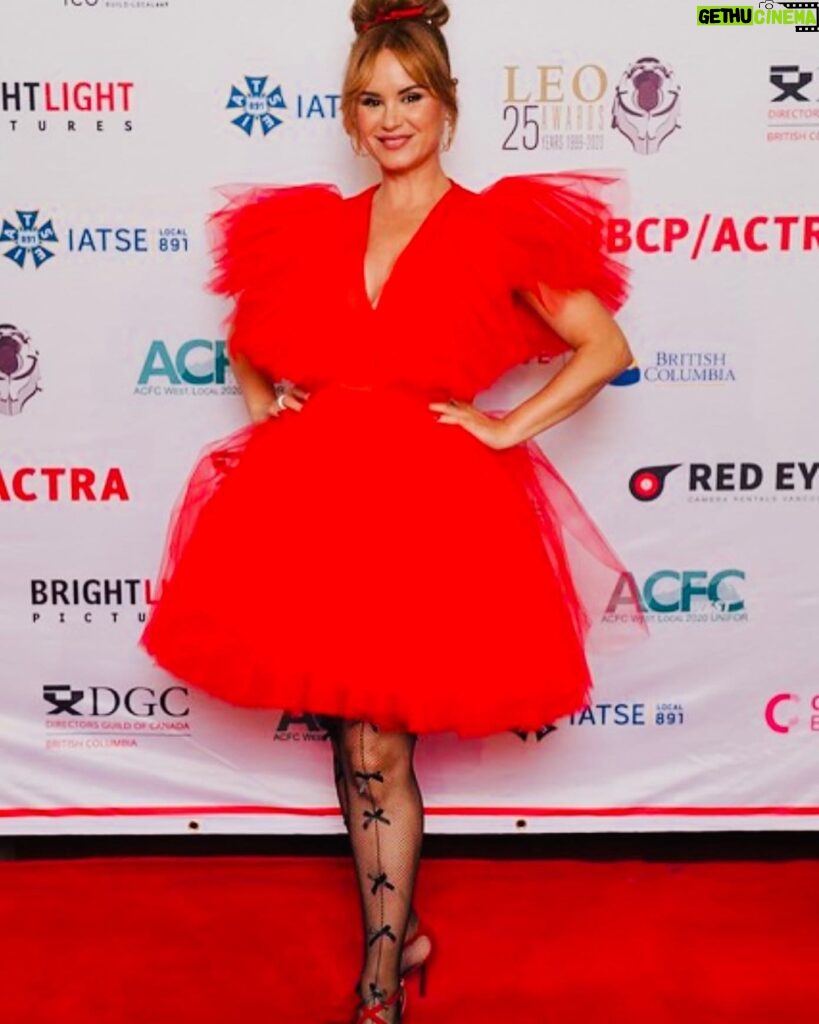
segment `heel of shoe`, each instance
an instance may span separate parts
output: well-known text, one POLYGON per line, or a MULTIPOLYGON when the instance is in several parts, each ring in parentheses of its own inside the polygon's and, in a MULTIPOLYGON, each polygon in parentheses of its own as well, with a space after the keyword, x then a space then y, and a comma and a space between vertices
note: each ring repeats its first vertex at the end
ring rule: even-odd
POLYGON ((421 965, 419 969, 419 996, 423 998, 427 997, 428 985, 428 960, 425 960, 421 965))

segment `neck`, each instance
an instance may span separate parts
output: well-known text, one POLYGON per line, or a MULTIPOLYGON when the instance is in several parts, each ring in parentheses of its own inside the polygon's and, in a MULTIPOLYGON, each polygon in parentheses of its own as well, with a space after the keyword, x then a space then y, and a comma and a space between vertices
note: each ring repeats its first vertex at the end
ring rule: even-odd
POLYGON ((395 172, 382 168, 382 181, 376 192, 379 205, 385 209, 403 210, 428 207, 444 194, 450 188, 450 182, 437 158, 412 169, 399 170, 395 172))

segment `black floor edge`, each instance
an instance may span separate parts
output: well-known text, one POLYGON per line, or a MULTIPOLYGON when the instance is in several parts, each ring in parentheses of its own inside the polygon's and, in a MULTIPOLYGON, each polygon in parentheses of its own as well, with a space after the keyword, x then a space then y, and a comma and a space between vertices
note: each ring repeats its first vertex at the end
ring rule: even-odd
MULTIPOLYGON (((770 860, 819 859, 819 832, 734 832, 694 833, 633 833, 459 836, 427 835, 424 841, 425 858, 502 859, 574 859, 592 861, 629 860, 689 862, 732 860, 770 860)), ((231 835, 159 836, 132 835, 102 836, 0 836, 0 860, 72 859, 94 857, 208 856, 335 857, 348 855, 347 837, 231 835)))

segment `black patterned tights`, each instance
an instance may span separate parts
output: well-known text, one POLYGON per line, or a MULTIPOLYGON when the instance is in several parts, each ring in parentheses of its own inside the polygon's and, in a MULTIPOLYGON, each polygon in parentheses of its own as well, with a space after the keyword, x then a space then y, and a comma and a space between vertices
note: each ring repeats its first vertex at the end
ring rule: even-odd
MULTIPOLYGON (((423 804, 413 765, 413 755, 417 737, 412 734, 381 731, 369 723, 334 719, 325 720, 333 743, 336 785, 341 809, 350 838, 358 882, 364 929, 363 967, 358 991, 366 1005, 374 1005, 393 994, 399 984, 402 949, 413 904, 413 894, 423 838, 423 804)), ((386 1022, 396 1019, 387 1014, 383 1017, 386 1022)))

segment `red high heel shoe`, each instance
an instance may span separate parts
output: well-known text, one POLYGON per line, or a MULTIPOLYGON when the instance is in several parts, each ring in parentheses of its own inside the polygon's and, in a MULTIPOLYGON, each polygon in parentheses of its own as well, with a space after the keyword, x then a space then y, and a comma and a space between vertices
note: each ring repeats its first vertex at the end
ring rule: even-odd
POLYGON ((395 1024, 400 1024, 404 1017, 407 999, 406 988, 402 979, 394 993, 388 998, 373 1006, 360 1005, 353 1024, 385 1024, 385 1020, 381 1014, 387 1012, 397 1006, 398 1012, 395 1018, 395 1024))

